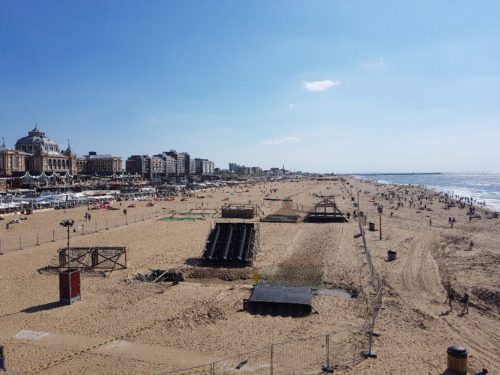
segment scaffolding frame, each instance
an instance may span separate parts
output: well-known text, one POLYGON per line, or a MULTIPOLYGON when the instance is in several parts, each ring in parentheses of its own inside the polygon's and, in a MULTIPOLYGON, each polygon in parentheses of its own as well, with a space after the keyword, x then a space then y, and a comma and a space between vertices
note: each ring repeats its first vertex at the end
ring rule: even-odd
POLYGON ((84 271, 101 271, 105 273, 108 272, 108 275, 115 270, 122 270, 127 268, 127 252, 126 247, 115 247, 96 246, 92 247, 70 247, 68 252, 68 248, 62 248, 58 250, 58 265, 50 265, 37 271, 44 271, 58 270, 68 269, 70 265, 72 269, 78 269, 84 271))

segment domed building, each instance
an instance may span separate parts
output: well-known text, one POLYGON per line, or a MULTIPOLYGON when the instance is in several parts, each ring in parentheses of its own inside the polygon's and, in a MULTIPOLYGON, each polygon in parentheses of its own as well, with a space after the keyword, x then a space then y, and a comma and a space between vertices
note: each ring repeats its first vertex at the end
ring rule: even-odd
POLYGON ((77 173, 77 160, 76 155, 72 153, 69 144, 67 150, 63 152, 60 151, 59 146, 57 142, 47 137, 43 131, 36 125, 34 129, 28 132, 28 136, 18 139, 15 145, 16 150, 24 152, 28 154, 26 162, 26 170, 31 174, 39 174, 43 172, 47 174, 51 174, 55 172, 59 174, 63 174, 67 173, 73 175, 77 173))
POLYGON ((53 140, 45 136, 45 133, 36 125, 34 129, 28 132, 28 136, 18 139, 15 146, 16 150, 21 150, 32 154, 45 152, 48 153, 59 153, 59 147, 57 143, 53 140))

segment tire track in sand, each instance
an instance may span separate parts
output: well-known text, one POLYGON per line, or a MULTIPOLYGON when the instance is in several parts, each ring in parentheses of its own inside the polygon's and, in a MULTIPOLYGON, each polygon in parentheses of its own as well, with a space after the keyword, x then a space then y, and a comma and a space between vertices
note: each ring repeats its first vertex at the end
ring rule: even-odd
MULTIPOLYGON (((432 254, 432 250, 438 239, 434 236, 422 235, 408 241, 408 251, 400 275, 403 292, 401 297, 407 305, 425 312, 435 318, 439 318, 446 295, 442 284, 438 265, 432 254), (439 307, 439 312, 435 309, 439 307)), ((449 336, 466 347, 474 350, 474 356, 482 363, 495 364, 499 355, 495 349, 479 342, 498 342, 497 327, 481 316, 475 317, 475 325, 471 328, 472 321, 453 315, 448 315, 437 321, 446 323, 438 325, 446 331, 443 336, 449 336)))

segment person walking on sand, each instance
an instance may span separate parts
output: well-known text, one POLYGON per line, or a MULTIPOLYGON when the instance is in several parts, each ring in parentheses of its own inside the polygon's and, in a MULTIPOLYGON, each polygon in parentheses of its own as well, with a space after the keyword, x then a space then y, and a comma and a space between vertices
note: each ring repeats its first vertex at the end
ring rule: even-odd
POLYGON ((432 220, 430 217, 429 221, 429 225, 432 226, 432 220))
POLYGON ((469 312, 469 307, 468 309, 469 301, 469 296, 467 292, 465 292, 463 297, 462 300, 463 306, 462 315, 470 313, 469 312))
POLYGON ((450 308, 450 312, 453 311, 453 306, 452 304, 454 300, 454 295, 451 287, 448 287, 447 294, 447 298, 445 302, 445 303, 448 302, 450 308))

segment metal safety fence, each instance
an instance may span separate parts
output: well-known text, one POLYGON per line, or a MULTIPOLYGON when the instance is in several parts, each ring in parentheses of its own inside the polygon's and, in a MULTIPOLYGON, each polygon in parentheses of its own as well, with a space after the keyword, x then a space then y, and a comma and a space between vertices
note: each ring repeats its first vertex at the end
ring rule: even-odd
MULTIPOLYGON (((80 222, 76 223, 71 230, 71 237, 80 236, 120 227, 131 224, 143 222, 166 214, 155 208, 150 209, 144 209, 132 214, 123 214, 112 216, 106 218, 94 219, 90 221, 80 222)), ((67 239, 67 229, 63 227, 59 227, 48 230, 38 232, 34 231, 26 232, 19 234, 6 235, 0 238, 0 253, 19 250, 32 247, 39 246, 46 243, 67 239)))
POLYGON ((345 338, 339 342, 334 339, 339 336, 332 333, 303 339, 272 344, 257 350, 232 356, 204 365, 163 373, 165 375, 186 375, 190 374, 211 375, 247 374, 266 375, 279 375, 302 374, 311 371, 333 373, 334 369, 352 367, 363 357, 355 352, 363 347, 361 336, 345 338))
POLYGON ((359 216, 358 223, 360 233, 358 234, 362 239, 362 245, 367 264, 368 265, 370 282, 373 288, 374 296, 370 308, 370 313, 361 330, 367 334, 369 339, 368 342, 368 346, 362 353, 363 356, 368 357, 376 357, 376 355, 373 351, 373 338, 379 335, 375 330, 376 320, 381 309, 382 309, 383 287, 383 281, 380 275, 375 268, 373 263, 372 254, 368 246, 363 225, 366 225, 366 215, 363 215, 364 220, 361 220, 362 216, 359 216))

